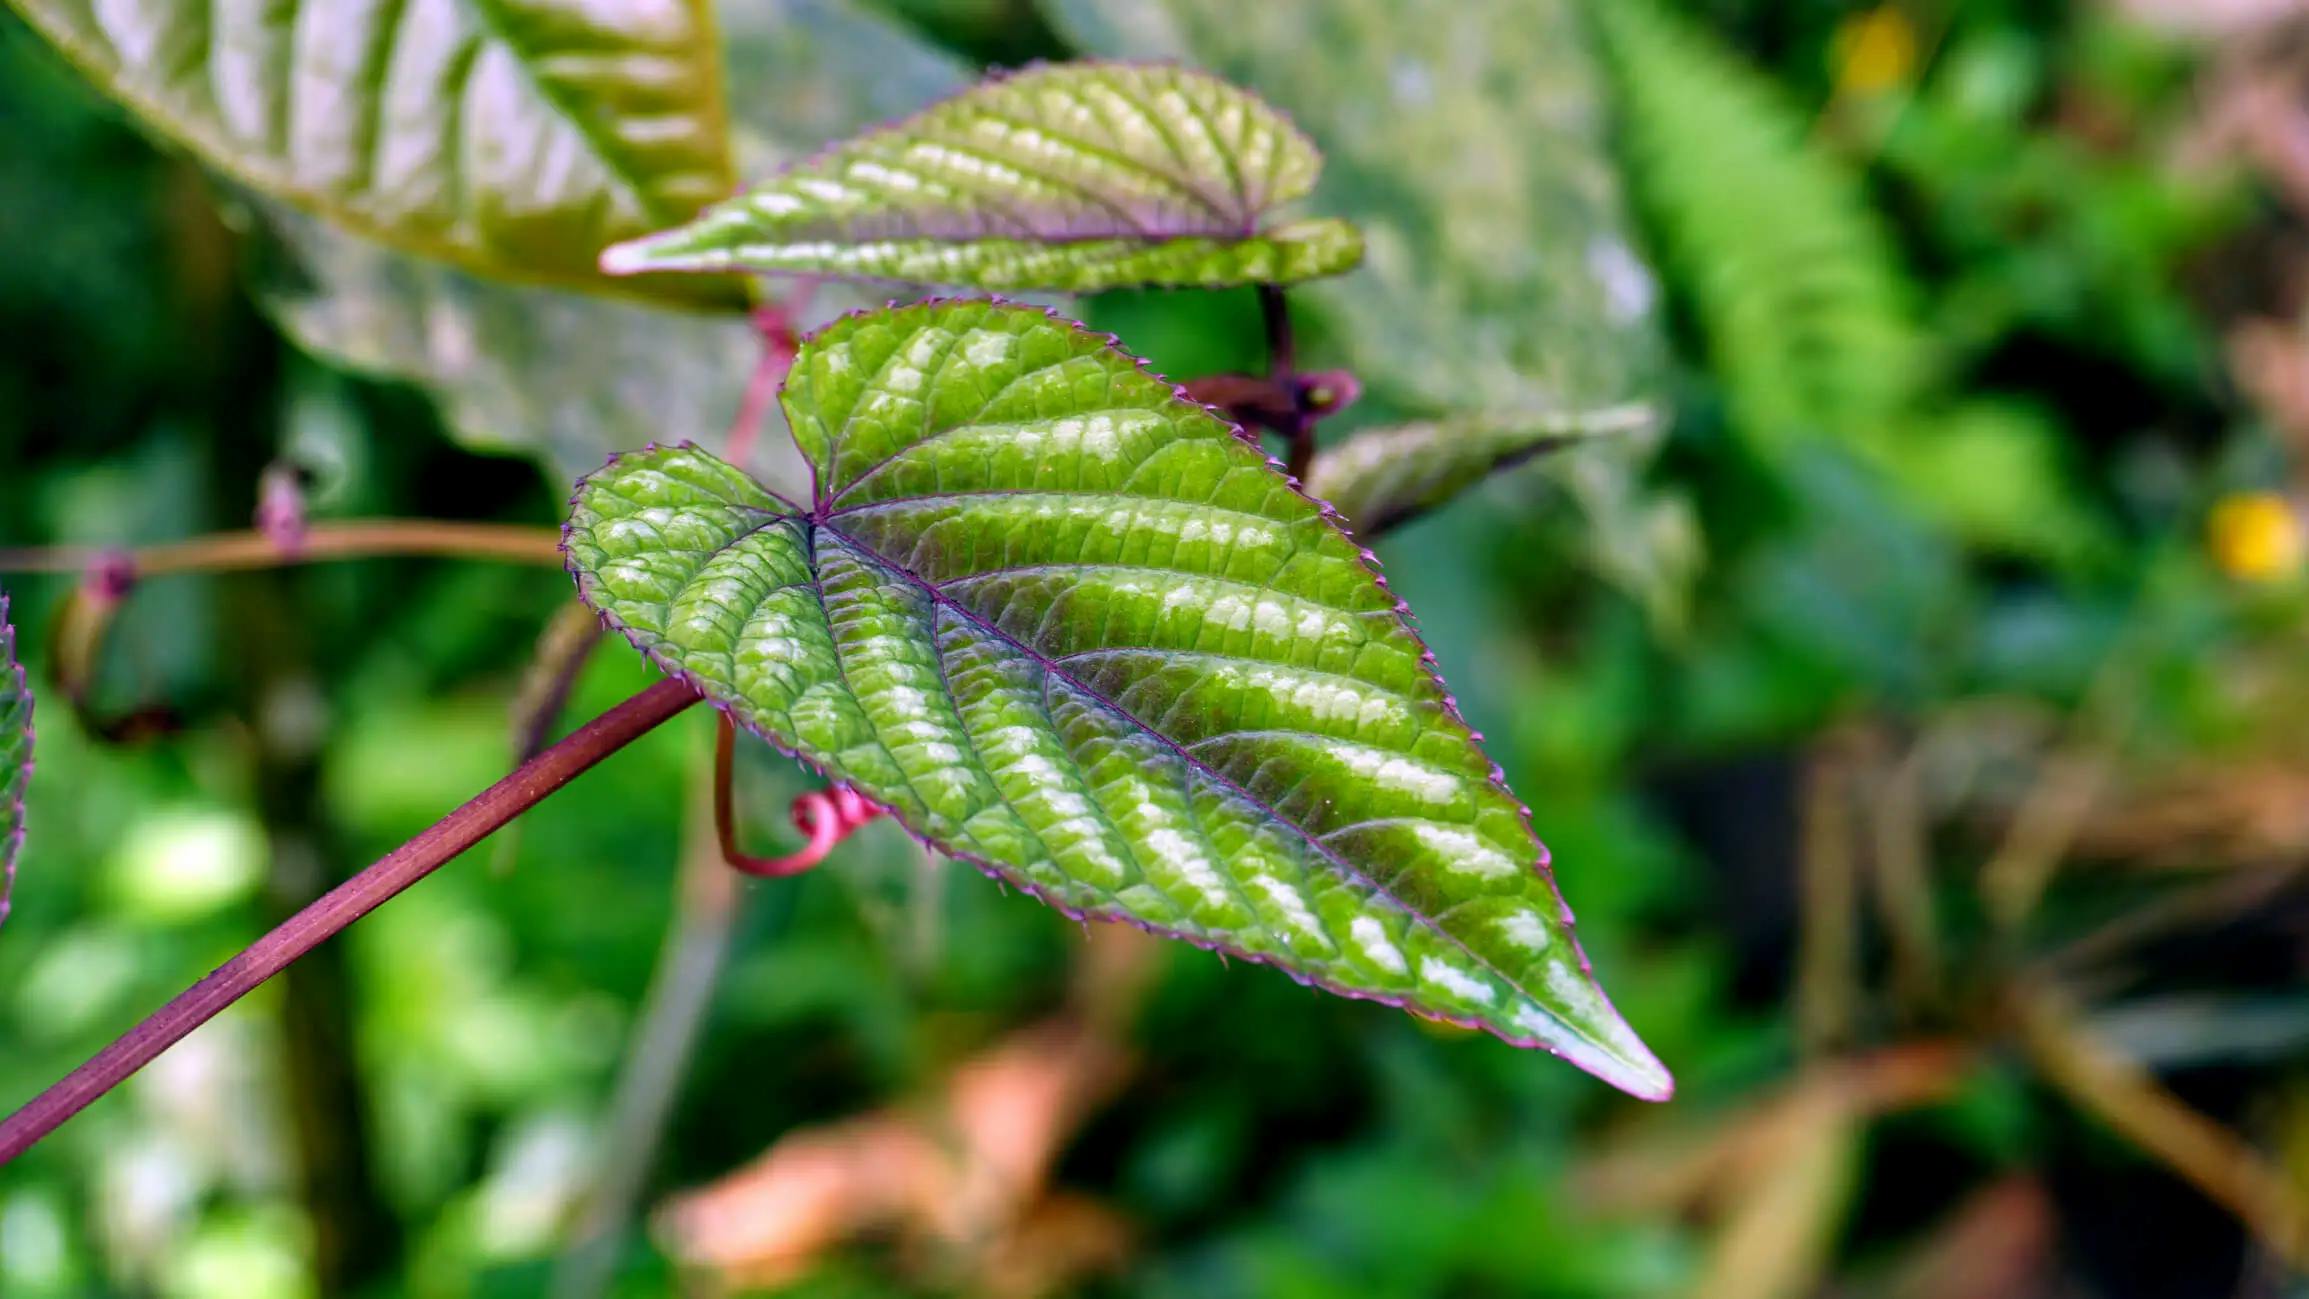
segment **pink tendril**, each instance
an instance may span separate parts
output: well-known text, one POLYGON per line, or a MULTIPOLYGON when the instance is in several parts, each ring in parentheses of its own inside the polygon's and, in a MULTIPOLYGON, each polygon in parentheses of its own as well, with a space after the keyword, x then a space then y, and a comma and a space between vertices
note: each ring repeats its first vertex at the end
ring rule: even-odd
POLYGON ((795 798, 791 806, 792 823, 809 838, 805 845, 791 854, 766 858, 745 853, 738 847, 732 807, 731 780, 735 727, 724 717, 717 740, 715 801, 717 830, 725 861, 739 872, 762 878, 786 878, 812 869, 855 830, 883 815, 883 811, 845 783, 823 790, 810 791, 795 798))

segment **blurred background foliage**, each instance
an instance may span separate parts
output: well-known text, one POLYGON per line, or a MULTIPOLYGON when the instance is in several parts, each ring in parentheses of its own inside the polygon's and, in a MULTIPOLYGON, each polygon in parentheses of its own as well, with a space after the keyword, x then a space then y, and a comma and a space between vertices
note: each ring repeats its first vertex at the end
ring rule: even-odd
MULTIPOLYGON (((1189 951, 1081 929, 874 826, 798 881, 739 885, 701 852, 695 807, 710 729, 695 715, 645 740, 191 1040, 0 1176, 0 1292, 12 1296, 787 1294, 2248 1296, 2300 1294, 2309 1244, 2309 612, 2301 513, 2309 439, 2309 9, 2292 0, 2186 0, 1237 5, 1109 0, 725 0, 746 173, 948 91, 972 68, 1087 52, 1193 58, 1290 107, 1332 154, 1320 205, 1374 229, 1370 268, 1301 295, 1309 361, 1363 372, 1361 422, 1657 400, 1674 412, 1659 439, 1543 460, 1386 539, 1387 568, 1542 831, 1617 1003, 1681 1078, 1672 1106, 1642 1107, 1551 1061, 1189 951)), ((143 138, 11 16, 0 25, 0 543, 134 543, 245 525, 267 463, 303 464, 315 512, 553 522, 572 473, 638 437, 719 436, 749 363, 742 335, 541 290, 510 290, 361 246, 231 192, 143 138)), ((31 850, 0 952, 0 1104, 31 1094, 328 880, 392 847, 507 768, 510 706, 568 584, 536 568, 382 561, 148 582, 126 606, 92 690, 99 714, 165 700, 181 724, 156 744, 101 744, 60 700, 41 643, 72 582, 11 577, 43 704, 31 850)), ((1174 377, 1258 364, 1250 294, 1142 293, 1077 304, 1174 377)), ((799 776, 757 750, 742 773, 753 834, 768 841, 799 776)), ((630 694, 645 672, 620 648, 591 659, 572 716, 630 694)))

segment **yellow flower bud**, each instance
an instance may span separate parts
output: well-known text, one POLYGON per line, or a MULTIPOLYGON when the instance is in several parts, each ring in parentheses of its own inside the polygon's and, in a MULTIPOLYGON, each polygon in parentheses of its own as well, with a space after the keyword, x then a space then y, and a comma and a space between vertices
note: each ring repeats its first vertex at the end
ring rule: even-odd
POLYGON ((2257 491, 2227 494, 2214 505, 2207 522, 2206 543, 2214 564, 2225 574, 2244 581, 2270 581, 2298 571, 2304 559, 2305 539, 2301 516, 2289 499, 2275 492, 2257 491))
POLYGON ((1831 62, 1838 96, 1868 96, 1906 84, 1914 72, 1918 51, 1917 32, 1908 17, 1895 5, 1885 4, 1845 19, 1839 26, 1831 43, 1831 62))

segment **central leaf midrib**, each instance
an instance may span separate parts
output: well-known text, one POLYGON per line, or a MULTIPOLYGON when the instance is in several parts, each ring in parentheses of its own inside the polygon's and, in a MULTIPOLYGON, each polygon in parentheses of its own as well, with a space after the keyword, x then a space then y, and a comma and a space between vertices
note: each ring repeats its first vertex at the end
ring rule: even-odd
MULTIPOLYGON (((1488 973, 1496 977, 1569 1032, 1617 1060, 1618 1052, 1554 1011, 1530 989, 1455 934, 1346 859, 1301 824, 1205 762, 1160 729, 1151 726, 1069 672, 1053 658, 1007 632, 938 589, 915 571, 825 520, 802 519, 809 528, 822 529, 857 552, 871 558, 916 586, 936 606, 946 608, 1081 692, 1085 698, 1127 720, 1133 728, 1155 739, 1189 768, 1240 798, 1273 822, 1289 828, 1314 852, 1346 877, 1357 882, 1418 923, 1437 934, 1488 973)), ((809 550, 815 570, 815 542, 809 550)))
MULTIPOLYGON (((539 71, 535 52, 514 38, 501 8, 502 0, 465 0, 482 28, 508 50, 533 92, 565 125, 583 139, 605 170, 629 191, 647 215, 658 222, 684 220, 695 213, 666 208, 642 181, 621 148, 613 147, 558 88, 539 71)), ((726 131, 723 165, 716 170, 727 178, 726 131)))

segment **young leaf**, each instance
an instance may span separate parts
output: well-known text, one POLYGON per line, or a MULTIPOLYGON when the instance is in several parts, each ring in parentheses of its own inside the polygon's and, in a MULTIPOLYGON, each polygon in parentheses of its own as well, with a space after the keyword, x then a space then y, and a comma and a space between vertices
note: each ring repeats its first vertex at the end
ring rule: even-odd
POLYGON ((1318 151, 1280 113, 1214 77, 1170 66, 1082 63, 1042 66, 974 87, 901 122, 873 131, 782 173, 679 228, 614 247, 602 259, 610 272, 737 269, 862 277, 997 289, 1081 292, 1135 284, 1202 285, 1295 281, 1349 270, 1362 255, 1360 235, 1338 220, 1307 220, 1261 230, 1268 209, 1307 193, 1321 168, 1318 151))
POLYGON ((33 762, 32 697, 23 667, 16 657, 15 633, 9 618, 9 598, 0 592, 0 923, 8 916, 16 861, 25 835, 25 797, 33 762))
POLYGON ((1554 1051, 1636 1095, 1665 1097, 1671 1080, 1594 985, 1526 815, 1457 713, 1402 608, 1325 509, 1292 489, 1254 444, 1099 335, 1015 304, 945 301, 849 317, 804 344, 783 395, 790 427, 815 473, 809 504, 790 504, 700 450, 655 448, 617 460, 579 485, 566 539, 581 594, 665 670, 691 682, 748 727, 875 800, 928 840, 1072 914, 1117 919, 1271 963, 1336 992, 1387 1001, 1554 1051))
POLYGON ((1662 413, 1655 406, 1635 405, 1590 412, 1524 413, 1462 417, 1361 431, 1317 457, 1309 477, 1308 492, 1331 503, 1360 537, 1372 538, 1417 515, 1440 506, 1489 476, 1543 453, 1589 438, 1634 433, 1658 427, 1662 413))
MULTIPOLYGON (((734 188, 716 46, 705 0, 671 0, 645 5, 555 0, 414 0, 386 4, 309 0, 302 7, 147 0, 12 0, 28 19, 96 83, 208 162, 241 181, 395 247, 492 275, 601 288, 594 258, 607 243, 685 218, 734 188)), ((735 297, 735 287, 658 282, 650 290, 687 297, 735 297)))

